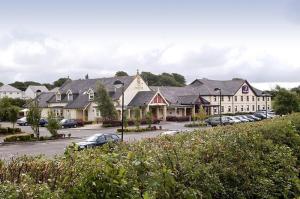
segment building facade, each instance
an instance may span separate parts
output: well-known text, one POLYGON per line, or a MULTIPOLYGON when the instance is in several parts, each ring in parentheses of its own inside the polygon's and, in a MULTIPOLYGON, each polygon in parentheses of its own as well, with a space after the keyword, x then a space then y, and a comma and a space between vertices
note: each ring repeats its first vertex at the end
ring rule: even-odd
POLYGON ((57 117, 72 119, 81 119, 85 121, 94 121, 101 120, 101 115, 94 100, 97 83, 103 84, 113 101, 120 116, 121 114, 122 94, 121 89, 114 88, 114 81, 119 80, 124 83, 124 104, 128 118, 132 118, 134 109, 138 108, 142 118, 147 112, 151 112, 154 118, 164 120, 169 116, 179 117, 184 116, 191 116, 197 113, 202 106, 209 115, 218 114, 220 109, 223 114, 229 114, 252 112, 259 110, 271 109, 271 96, 262 94, 263 92, 251 86, 248 81, 240 79, 234 79, 225 81, 202 79, 197 79, 190 84, 184 87, 173 87, 167 86, 153 87, 149 87, 139 74, 133 76, 129 76, 105 78, 77 80, 69 80, 60 88, 55 92, 49 92, 41 93, 38 97, 39 104, 42 109, 42 117, 47 117, 48 111, 53 111, 57 117), (221 108, 220 105, 220 93, 221 95, 221 108))
POLYGON ((24 95, 23 91, 20 90, 12 86, 8 85, 4 85, 0 87, 0 99, 6 97, 15 99, 19 98, 22 99, 24 95))

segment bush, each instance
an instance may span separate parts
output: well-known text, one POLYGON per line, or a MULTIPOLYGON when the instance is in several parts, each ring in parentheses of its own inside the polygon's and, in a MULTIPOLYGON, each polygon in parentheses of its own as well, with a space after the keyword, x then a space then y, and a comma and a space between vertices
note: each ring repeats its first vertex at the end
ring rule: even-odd
POLYGON ((8 136, 4 138, 4 142, 9 142, 24 141, 30 141, 35 140, 34 135, 35 134, 31 134, 23 133, 21 134, 8 136))
POLYGON ((88 125, 93 124, 93 121, 84 121, 83 123, 84 125, 88 125))
MULTIPOLYGON (((150 126, 152 127, 140 128, 125 128, 123 129, 125 133, 126 132, 140 132, 153 131, 157 130, 157 127, 155 126, 150 126)), ((117 129, 117 132, 122 132, 122 129, 117 129)))
POLYGON ((167 116, 166 119, 167 121, 180 122, 190 121, 190 116, 184 116, 180 117, 174 116, 167 116))
POLYGON ((4 163, 0 161, 0 193, 6 198, 10 196, 17 198, 127 198, 244 198, 297 198, 300 193, 299 170, 297 170, 297 157, 293 148, 298 144, 292 142, 291 137, 296 131, 291 122, 291 117, 287 117, 266 121, 229 126, 224 126, 173 136, 146 139, 140 142, 131 143, 107 144, 100 148, 89 149, 79 152, 72 150, 67 150, 65 156, 55 158, 50 160, 43 157, 31 157, 23 156, 4 163))
POLYGON ((204 127, 208 125, 204 122, 196 122, 198 123, 193 123, 185 124, 184 127, 204 127))
POLYGON ((21 131, 21 129, 19 128, 13 128, 7 127, 9 128, 0 128, 0 135, 4 135, 11 134, 20 133, 21 131))
MULTIPOLYGON (((122 122, 118 120, 106 120, 105 122, 104 120, 102 126, 105 127, 116 127, 121 126, 122 122)), ((132 126, 136 124, 135 123, 133 120, 127 120, 127 122, 128 126, 132 126)), ((152 124, 159 124, 160 122, 161 121, 157 119, 153 119, 152 122, 152 124)), ((146 119, 142 119, 141 121, 141 125, 145 125, 147 124, 147 120, 146 119)))

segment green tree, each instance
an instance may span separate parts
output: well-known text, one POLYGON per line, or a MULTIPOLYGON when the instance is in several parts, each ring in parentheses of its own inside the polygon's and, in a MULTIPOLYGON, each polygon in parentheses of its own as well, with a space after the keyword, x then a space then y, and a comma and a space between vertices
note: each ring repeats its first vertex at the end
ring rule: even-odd
POLYGON ((46 127, 47 129, 53 137, 56 137, 58 134, 58 129, 60 129, 60 125, 58 121, 55 117, 55 115, 53 111, 49 111, 48 114, 48 125, 46 127))
POLYGON ((186 83, 186 81, 184 76, 176 73, 172 73, 172 75, 176 81, 182 85, 183 87, 186 83))
POLYGON ((116 72, 115 76, 118 77, 123 76, 127 76, 129 75, 125 72, 123 71, 119 71, 117 72, 116 72))
POLYGON ((38 105, 38 104, 37 100, 35 100, 30 103, 29 104, 29 111, 27 117, 27 122, 30 124, 33 131, 37 138, 39 139, 39 125, 41 117, 41 111, 38 105))
POLYGON ((4 85, 1 81, 0 83, 0 87, 4 85))
POLYGON ((207 117, 207 113, 206 112, 202 106, 200 106, 199 111, 196 115, 198 121, 199 120, 202 124, 204 121, 207 117))
POLYGON ((151 111, 150 111, 146 113, 146 120, 148 125, 148 129, 149 127, 150 129, 153 122, 153 116, 151 111))
POLYGON ((68 78, 59 78, 58 80, 54 81, 53 85, 55 86, 53 87, 60 87, 68 80, 70 79, 68 78))
POLYGON ((138 130, 140 128, 141 120, 140 108, 136 107, 134 110, 135 125, 138 130))
POLYGON ((12 106, 8 108, 8 114, 9 112, 8 117, 10 122, 12 123, 14 129, 15 127, 15 123, 17 122, 19 111, 19 107, 15 106, 12 106))
POLYGON ((0 99, 0 119, 3 121, 5 121, 9 120, 9 109, 12 105, 11 103, 11 99, 7 97, 3 97, 5 98, 0 99))
POLYGON ((112 100, 104 86, 99 82, 96 83, 95 101, 97 105, 97 109, 100 111, 102 119, 105 120, 111 120, 116 118, 117 114, 115 107, 112 100))
POLYGON ((296 94, 283 88, 280 88, 278 91, 276 96, 274 100, 274 105, 273 105, 275 112, 281 115, 284 114, 288 114, 294 112, 299 111, 299 102, 298 98, 296 94))

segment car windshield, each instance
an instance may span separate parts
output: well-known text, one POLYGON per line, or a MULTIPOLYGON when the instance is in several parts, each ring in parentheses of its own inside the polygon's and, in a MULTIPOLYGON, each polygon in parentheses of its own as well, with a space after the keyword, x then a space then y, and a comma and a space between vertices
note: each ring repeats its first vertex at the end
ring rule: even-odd
POLYGON ((99 135, 94 135, 89 137, 85 140, 89 142, 93 142, 97 141, 98 137, 99 139, 99 135))
POLYGON ((19 119, 22 121, 26 121, 26 117, 23 117, 19 119))
POLYGON ((61 124, 66 122, 68 120, 66 119, 62 119, 60 122, 61 124))

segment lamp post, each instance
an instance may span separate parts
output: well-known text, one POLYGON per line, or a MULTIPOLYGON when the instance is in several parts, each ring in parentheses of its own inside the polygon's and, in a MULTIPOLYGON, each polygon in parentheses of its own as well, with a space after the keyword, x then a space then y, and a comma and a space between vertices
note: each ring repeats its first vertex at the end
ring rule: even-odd
POLYGON ((121 131, 121 140, 123 143, 124 127, 124 83, 122 81, 118 80, 116 80, 113 84, 117 89, 121 88, 122 96, 122 104, 121 108, 122 106, 121 115, 121 126, 122 124, 121 131))
POLYGON ((267 101, 268 93, 266 92, 262 92, 262 96, 265 97, 265 103, 266 101, 265 108, 265 112, 266 116, 265 114, 267 120, 268 116, 267 118, 268 114, 267 107, 267 101))
POLYGON ((221 89, 219 88, 215 88, 214 91, 219 91, 219 111, 220 125, 222 125, 221 109, 221 89))

